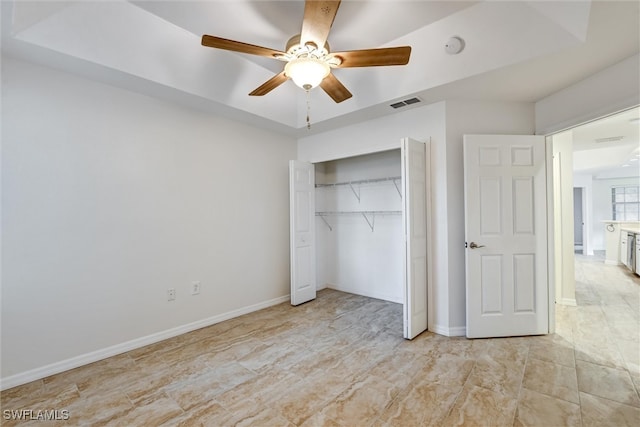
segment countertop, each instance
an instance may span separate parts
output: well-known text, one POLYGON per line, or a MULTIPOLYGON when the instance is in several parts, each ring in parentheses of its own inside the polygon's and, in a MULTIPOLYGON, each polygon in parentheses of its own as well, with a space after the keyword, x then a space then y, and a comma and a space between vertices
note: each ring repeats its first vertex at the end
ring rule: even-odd
POLYGON ((622 228, 621 226, 621 231, 625 232, 629 232, 633 233, 640 234, 640 227, 635 227, 623 226, 622 228))

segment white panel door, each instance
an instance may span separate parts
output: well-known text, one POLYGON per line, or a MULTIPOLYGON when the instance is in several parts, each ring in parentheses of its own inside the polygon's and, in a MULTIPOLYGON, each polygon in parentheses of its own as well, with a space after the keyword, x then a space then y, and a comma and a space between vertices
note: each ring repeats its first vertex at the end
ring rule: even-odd
POLYGON ((403 200, 403 219, 405 239, 405 298, 403 307, 404 323, 404 338, 411 339, 427 329, 427 233, 426 214, 427 168, 427 151, 424 143, 406 138, 402 140, 401 150, 402 154, 403 200))
POLYGON ((290 247, 291 289, 290 293, 292 305, 298 305, 316 298, 315 255, 315 176, 313 164, 301 161, 290 160, 290 247))
POLYGON ((464 135, 465 186, 466 278, 466 333, 469 338, 548 334, 548 312, 549 308, 547 266, 547 215, 545 139, 539 136, 479 135, 464 135))

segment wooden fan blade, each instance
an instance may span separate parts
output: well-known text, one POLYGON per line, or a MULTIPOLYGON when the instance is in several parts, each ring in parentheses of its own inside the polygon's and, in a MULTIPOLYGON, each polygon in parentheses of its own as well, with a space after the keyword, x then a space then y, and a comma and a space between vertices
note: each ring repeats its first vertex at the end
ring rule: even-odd
POLYGON ((201 44, 204 46, 237 52, 251 54, 261 56, 275 58, 286 53, 276 50, 227 39, 208 35, 203 35, 201 44))
POLYGON ((326 41, 341 1, 325 1, 307 0, 305 3, 304 17, 302 27, 300 44, 303 46, 309 42, 313 42, 318 48, 323 48, 326 41))
POLYGON ((288 80, 289 78, 286 76, 284 70, 282 72, 276 75, 257 88, 248 95, 253 96, 262 96, 266 94, 288 80))
POLYGON ((352 97, 352 95, 340 81, 331 73, 324 78, 320 84, 320 87, 337 103, 341 102, 352 97))
POLYGON ((332 55, 338 57, 342 60, 341 64, 336 67, 339 68, 379 66, 402 65, 406 65, 409 61, 411 50, 411 46, 404 46, 400 47, 371 49, 337 52, 332 53, 332 55))

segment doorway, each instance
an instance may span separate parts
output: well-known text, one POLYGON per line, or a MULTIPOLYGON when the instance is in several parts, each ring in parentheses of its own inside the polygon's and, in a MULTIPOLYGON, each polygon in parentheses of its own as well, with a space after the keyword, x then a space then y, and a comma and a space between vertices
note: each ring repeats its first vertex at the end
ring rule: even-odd
POLYGON ((553 149, 554 161, 558 163, 558 168, 554 168, 553 181, 559 185, 554 185, 554 239, 557 239, 554 252, 554 261, 556 272, 557 295, 556 302, 567 305, 575 305, 575 258, 576 248, 583 255, 603 257, 606 245, 605 239, 606 233, 604 221, 613 220, 612 195, 611 189, 617 185, 626 185, 640 182, 640 147, 638 119, 640 118, 640 106, 632 108, 582 124, 549 136, 550 143, 553 149))
POLYGON ((585 201, 584 196, 584 188, 580 187, 574 187, 573 192, 574 229, 574 252, 585 254, 584 248, 585 236, 584 230, 585 226, 584 217, 585 206, 584 205, 585 201))

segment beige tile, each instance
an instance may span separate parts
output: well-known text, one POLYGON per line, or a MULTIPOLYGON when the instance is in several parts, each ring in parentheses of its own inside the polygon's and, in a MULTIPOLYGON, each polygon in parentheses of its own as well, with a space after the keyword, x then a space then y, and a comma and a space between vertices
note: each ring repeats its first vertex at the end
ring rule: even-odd
POLYGON ((130 400, 122 393, 118 391, 113 391, 108 393, 95 394, 77 400, 65 407, 68 409, 70 417, 70 424, 83 425, 100 425, 120 418, 132 410, 134 406, 130 400))
POLYGON ((521 392, 516 414, 514 426, 581 426, 581 422, 580 405, 556 398, 524 388, 521 392))
POLYGON ((429 381, 422 381, 410 387, 400 394, 386 410, 381 415, 379 419, 383 425, 396 426, 414 426, 439 425, 449 412, 453 405, 462 388, 445 383, 436 383, 429 381))
POLYGON ((241 417, 235 417, 231 419, 231 425, 238 427, 263 427, 267 426, 290 427, 295 427, 295 425, 273 410, 269 408, 262 408, 261 410, 252 412, 251 414, 247 414, 241 417))
POLYGON ((126 354, 122 354, 61 373, 43 379, 45 388, 52 391, 66 387, 71 384, 76 384, 78 388, 81 392, 99 391, 101 389, 108 389, 119 385, 126 381, 126 377, 130 377, 130 381, 137 379, 138 374, 135 369, 135 365, 132 359, 126 354))
POLYGON ((516 398, 521 387, 525 366, 524 361, 513 361, 506 359, 496 359, 486 354, 477 359, 469 377, 468 384, 472 384, 481 387, 492 390, 503 395, 516 398))
POLYGON ((263 347, 251 352, 238 360, 240 364, 249 370, 258 373, 262 370, 268 370, 273 366, 277 366, 282 369, 287 369, 299 362, 307 358, 311 355, 305 348, 289 343, 281 343, 263 347))
POLYGON ((291 387, 288 392, 272 402, 272 407, 284 416, 289 421, 297 425, 301 424, 317 412, 323 408, 349 386, 351 383, 343 377, 329 373, 320 373, 310 377, 306 377, 303 381, 296 384, 291 387))
POLYGON ((23 402, 27 404, 33 399, 35 399, 45 394, 45 388, 43 380, 37 380, 0 392, 0 399, 1 407, 4 408, 18 409, 22 407, 23 402))
POLYGON ((640 407, 640 400, 628 372, 627 371, 593 364, 581 361, 577 361, 577 367, 578 387, 580 391, 636 407, 640 407))
POLYGON ((517 404, 517 400, 513 398, 507 397, 500 393, 484 388, 467 384, 458 397, 450 413, 442 422, 442 426, 509 426, 513 424, 517 404))
POLYGON ((2 403, 1 408, 7 410, 30 409, 40 408, 45 409, 60 409, 67 406, 80 399, 80 394, 75 384, 71 383, 57 388, 53 390, 48 390, 41 381, 33 383, 30 383, 25 386, 18 387, 3 392, 2 403))
POLYGON ((447 337, 435 334, 430 333, 423 333, 413 340, 403 343, 402 348, 410 351, 435 357, 443 355, 453 355, 466 358, 472 358, 484 352, 491 342, 483 339, 473 340, 460 337, 447 337))
POLYGON ((476 364, 475 360, 463 358, 459 356, 447 355, 446 354, 437 357, 427 356, 423 356, 417 359, 414 365, 413 364, 416 374, 416 379, 422 381, 428 381, 436 383, 448 384, 454 386, 462 387, 469 377, 476 364))
POLYGON ((534 358, 540 360, 547 361, 571 367, 575 367, 575 362, 574 349, 572 345, 568 343, 564 343, 560 344, 556 343, 544 343, 537 341, 530 346, 528 358, 534 358))
POLYGON ((305 420, 299 427, 345 427, 337 421, 329 418, 325 413, 321 412, 317 412, 310 417, 305 420))
MULTIPOLYGON (((556 333, 546 336, 487 339, 452 338, 425 332, 413 340, 401 339, 402 306, 328 289, 320 291, 316 300, 294 308, 288 302, 224 322, 0 393, 3 408, 67 407, 73 420, 65 425, 135 425, 196 426, 240 425, 371 426, 375 427, 440 425, 572 425, 575 421, 575 406, 580 403, 584 425, 638 425, 638 394, 640 387, 640 347, 634 334, 640 319, 640 282, 621 273, 619 268, 578 261, 583 280, 576 285, 579 302, 589 301, 588 305, 556 306, 556 333)), ((21 425, 49 425, 34 422, 21 425)))
POLYGON ((148 402, 142 406, 137 406, 123 416, 112 420, 104 424, 106 426, 158 426, 168 422, 177 418, 183 414, 182 410, 175 401, 165 396, 159 396, 158 398, 148 402))
POLYGON ((232 362, 200 375, 192 377, 185 381, 175 382, 165 388, 166 393, 179 404, 182 409, 187 410, 195 406, 206 402, 218 395, 254 377, 255 374, 236 362, 232 362))
POLYGON ((293 373, 276 368, 273 368, 269 371, 263 372, 263 375, 257 375, 242 383, 216 396, 216 401, 225 408, 229 410, 240 407, 247 404, 247 396, 251 396, 251 401, 257 406, 267 406, 274 401, 302 382, 302 378, 293 373))
POLYGON ((523 387, 533 391, 571 402, 579 404, 579 400, 576 369, 562 365, 530 358, 526 366, 523 382, 523 387))
POLYGON ((575 359, 590 362, 595 364, 607 366, 616 368, 625 369, 625 362, 616 344, 610 337, 598 340, 588 341, 583 340, 575 344, 575 359))
POLYGON ((348 388, 329 403, 321 412, 326 415, 329 419, 336 420, 341 424, 347 426, 352 426, 361 424, 365 420, 372 420, 380 416, 398 394, 400 390, 390 383, 371 375, 367 375, 363 380, 352 384, 348 388))
POLYGON ((640 343, 630 340, 621 340, 623 339, 615 341, 621 353, 625 363, 627 370, 631 373, 636 375, 640 375, 640 343))
POLYGON ((632 320, 628 321, 617 321, 609 322, 608 325, 614 336, 618 339, 623 339, 635 341, 640 343, 640 331, 639 322, 636 320, 632 320))
POLYGON ((637 427, 640 423, 640 409, 635 407, 615 402, 585 393, 580 393, 581 402, 582 422, 584 427, 604 427, 608 426, 615 427, 637 427))
POLYGON ((178 416, 167 421, 163 425, 169 427, 198 427, 219 426, 226 425, 232 417, 220 404, 213 400, 208 402, 195 406, 188 411, 178 416))
POLYGON ((377 364, 367 371, 369 375, 373 375, 379 378, 387 381, 402 389, 408 386, 411 382, 419 373, 418 367, 426 364, 426 357, 412 352, 402 350, 387 356, 378 362, 377 364))

